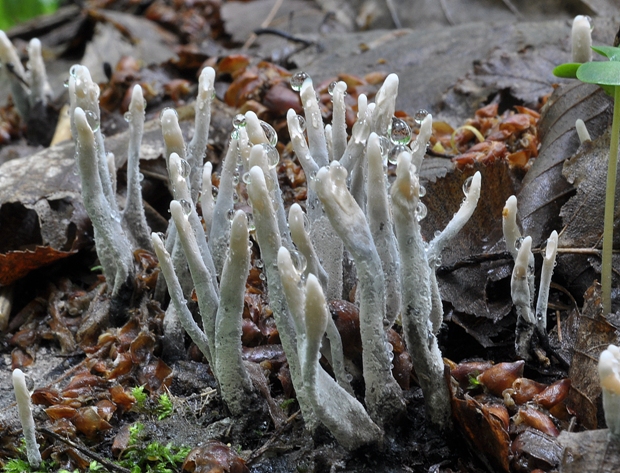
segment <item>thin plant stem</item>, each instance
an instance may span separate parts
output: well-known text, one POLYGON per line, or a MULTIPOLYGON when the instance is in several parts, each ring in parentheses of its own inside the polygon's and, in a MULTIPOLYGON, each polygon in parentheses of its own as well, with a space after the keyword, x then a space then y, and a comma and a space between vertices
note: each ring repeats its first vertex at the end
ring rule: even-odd
POLYGON ((602 288, 602 297, 604 314, 611 313, 612 258, 613 246, 613 228, 615 209, 615 195, 617 171, 618 149, 620 130, 620 85, 614 88, 614 107, 607 178, 604 221, 601 280, 602 288))

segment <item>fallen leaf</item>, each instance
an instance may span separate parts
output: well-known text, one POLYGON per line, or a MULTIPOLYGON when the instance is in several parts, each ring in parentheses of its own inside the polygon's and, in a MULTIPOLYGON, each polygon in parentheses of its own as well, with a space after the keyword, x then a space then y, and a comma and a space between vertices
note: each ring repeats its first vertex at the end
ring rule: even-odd
POLYGON ((616 329, 602 316, 600 285, 596 284, 589 289, 584 297, 584 305, 581 315, 576 311, 572 312, 563 327, 562 348, 573 353, 569 375, 571 386, 566 403, 568 407, 578 413, 579 420, 587 429, 594 429, 599 427, 598 422, 597 400, 601 393, 597 367, 600 354, 610 343, 616 343, 616 329))
POLYGON ((56 250, 50 247, 37 246, 34 250, 16 251, 10 251, 4 254, 0 254, 0 285, 9 285, 25 276, 31 271, 59 260, 75 254, 77 250, 67 252, 56 250))
POLYGON ((593 137, 597 137, 605 131, 610 123, 611 111, 611 101, 598 86, 573 81, 559 86, 554 92, 543 109, 539 123, 539 138, 541 144, 538 157, 523 180, 523 186, 518 195, 518 217, 520 218, 524 234, 532 237, 534 246, 538 246, 547 239, 552 230, 561 230, 560 209, 574 191, 562 176, 562 168, 564 161, 572 156, 579 147, 579 141, 575 128, 575 121, 579 118, 585 122, 593 137))

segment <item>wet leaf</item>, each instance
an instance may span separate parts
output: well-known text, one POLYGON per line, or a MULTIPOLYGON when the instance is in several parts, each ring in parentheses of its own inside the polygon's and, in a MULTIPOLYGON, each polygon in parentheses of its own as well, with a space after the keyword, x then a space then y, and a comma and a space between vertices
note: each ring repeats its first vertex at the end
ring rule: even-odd
POLYGON ((453 397, 452 402, 453 415, 459 428, 465 436, 472 450, 487 466, 490 471, 500 471, 509 472, 510 452, 510 438, 501 419, 492 414, 487 407, 465 394, 465 399, 461 400, 453 397))
POLYGON ((573 81, 559 86, 549 99, 543 110, 539 124, 539 136, 541 144, 538 157, 523 180, 523 186, 518 195, 519 216, 525 235, 533 236, 533 246, 537 246, 547 239, 552 230, 560 230, 562 226, 558 216, 562 206, 574 191, 562 176, 562 168, 564 161, 572 156, 579 147, 579 141, 575 128, 575 121, 580 117, 585 123, 594 139, 603 133, 610 123, 612 103, 602 90, 596 86, 573 81))
POLYGON ((610 436, 608 430, 593 430, 595 431, 575 432, 570 432, 564 431, 558 439, 563 449, 562 455, 561 470, 564 473, 595 473, 616 471, 617 467, 620 463, 620 443, 610 436))
POLYGON ((195 448, 187 455, 182 467, 182 471, 196 473, 212 473, 216 472, 227 473, 249 473, 249 470, 242 459, 235 454, 230 448, 221 442, 214 440, 208 440, 204 446, 195 448))
POLYGON ((37 246, 34 250, 28 250, 22 251, 20 250, 10 251, 4 254, 0 254, 0 285, 8 285, 20 279, 25 276, 31 271, 47 265, 77 253, 77 250, 71 251, 64 251, 56 250, 50 247, 37 246))
POLYGON ((572 353, 572 360, 569 375, 572 385, 566 403, 568 407, 578 413, 580 422, 588 429, 594 429, 598 427, 597 399, 600 395, 601 391, 597 368, 600 354, 610 343, 616 343, 616 331, 602 315, 600 285, 597 284, 589 289, 584 297, 585 301, 582 313, 573 311, 564 325, 562 347, 572 353))
POLYGON ((536 468, 540 468, 543 471, 548 471, 553 468, 557 468, 560 462, 562 453, 562 448, 557 438, 546 434, 538 430, 531 429, 527 429, 517 436, 512 443, 511 449, 515 456, 514 463, 522 469, 518 471, 532 471, 536 468))

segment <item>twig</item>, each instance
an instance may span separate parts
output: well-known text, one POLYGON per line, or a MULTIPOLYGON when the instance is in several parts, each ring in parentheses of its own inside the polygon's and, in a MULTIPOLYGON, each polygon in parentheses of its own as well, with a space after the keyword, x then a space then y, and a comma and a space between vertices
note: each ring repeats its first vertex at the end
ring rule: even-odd
POLYGON ((510 0, 502 0, 502 1, 507 8, 519 19, 523 19, 523 16, 518 10, 512 3, 510 0))
POLYGON ((288 418, 286 420, 272 435, 267 441, 264 445, 255 450, 251 452, 247 460, 246 459, 246 464, 250 464, 258 458, 269 449, 269 448, 284 431, 284 430, 290 426, 295 418, 301 414, 300 409, 288 418))
POLYGON ((506 251, 493 253, 486 253, 476 254, 455 262, 449 265, 442 265, 437 270, 437 275, 442 274, 449 273, 461 268, 476 265, 487 261, 510 260, 512 259, 510 253, 506 251))
MULTIPOLYGON (((281 6, 284 0, 276 0, 271 10, 265 19, 261 24, 261 28, 267 28, 271 22, 274 18, 277 12, 281 6)), ((257 38, 257 33, 252 33, 248 39, 244 44, 241 49, 244 51, 250 48, 250 46, 254 43, 257 38)))
POLYGON ((394 4, 393 0, 385 0, 386 2, 387 7, 390 13, 392 20, 394 24, 397 29, 401 29, 402 28, 402 24, 399 18, 396 6, 394 4))
POLYGON ((260 28, 256 30, 255 29, 254 34, 257 35, 270 34, 282 37, 290 41, 300 43, 306 46, 310 46, 314 44, 314 41, 309 40, 295 36, 291 34, 281 30, 273 28, 260 28))
POLYGON ((445 18, 450 26, 454 26, 455 24, 454 20, 452 19, 447 6, 445 2, 445 0, 440 0, 439 3, 445 18))
POLYGON ((57 434, 49 429, 43 427, 36 430, 40 432, 68 445, 101 464, 110 471, 114 471, 122 473, 132 473, 129 469, 120 466, 108 460, 87 448, 79 445, 72 441, 57 434))

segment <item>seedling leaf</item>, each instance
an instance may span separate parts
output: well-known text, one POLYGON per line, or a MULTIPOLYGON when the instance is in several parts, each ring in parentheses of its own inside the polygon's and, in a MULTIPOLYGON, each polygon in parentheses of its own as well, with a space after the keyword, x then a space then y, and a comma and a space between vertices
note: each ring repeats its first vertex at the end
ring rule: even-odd
POLYGON ((588 83, 597 84, 603 86, 620 86, 620 62, 616 61, 607 61, 605 62, 590 62, 582 64, 577 71, 577 77, 580 81, 588 83))
POLYGON ((565 63, 558 66, 553 69, 553 73, 556 77, 565 78, 577 78, 577 69, 583 64, 579 63, 565 63))
POLYGON ((592 49, 596 52, 606 57, 611 61, 620 61, 620 48, 611 46, 607 46, 593 46, 592 49))

